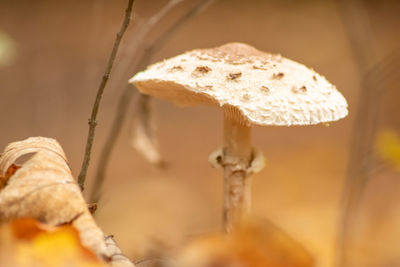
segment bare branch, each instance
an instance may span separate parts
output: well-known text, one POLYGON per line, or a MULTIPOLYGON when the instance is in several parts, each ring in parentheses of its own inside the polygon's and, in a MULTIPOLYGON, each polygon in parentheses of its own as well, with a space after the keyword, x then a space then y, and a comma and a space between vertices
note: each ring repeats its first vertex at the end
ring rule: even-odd
POLYGON ((398 75, 400 68, 400 49, 398 46, 397 48, 388 53, 374 65, 368 71, 365 76, 369 83, 375 83, 374 86, 378 86, 378 85, 382 88, 390 87, 394 81, 398 81, 399 76, 398 75))
POLYGON ((100 197, 100 193, 102 186, 104 182, 105 172, 112 152, 126 116, 126 112, 133 97, 133 94, 137 92, 133 87, 133 86, 129 84, 124 91, 119 100, 117 112, 114 119, 113 123, 105 144, 101 152, 96 173, 95 179, 91 193, 90 198, 90 203, 97 203, 100 197))
POLYGON ((153 42, 148 45, 145 49, 144 56, 140 61, 138 68, 140 69, 146 66, 150 60, 151 56, 158 50, 165 45, 165 44, 173 34, 177 31, 192 18, 207 8, 215 0, 200 0, 186 13, 181 17, 169 28, 153 42))
POLYGON ((149 33, 155 26, 160 21, 167 15, 169 14, 172 9, 184 1, 185 0, 170 0, 166 5, 161 8, 158 12, 140 24, 137 20, 136 23, 140 25, 138 25, 138 29, 132 37, 128 39, 127 43, 129 43, 129 54, 136 55, 133 57, 126 57, 122 58, 122 60, 118 62, 119 66, 118 67, 121 71, 116 72, 116 75, 114 76, 114 80, 117 86, 115 87, 120 87, 126 85, 126 75, 132 73, 132 69, 136 69, 136 63, 140 62, 144 52, 143 46, 146 39, 149 33), (130 66, 134 66, 133 68, 130 66))
POLYGON ((88 168, 90 160, 91 151, 94 139, 95 133, 95 128, 98 122, 96 121, 101 99, 105 88, 109 79, 110 75, 120 43, 125 32, 130 22, 131 18, 132 9, 134 0, 129 0, 128 5, 125 11, 125 16, 120 30, 117 34, 112 51, 110 56, 101 82, 99 86, 89 122, 89 129, 87 141, 85 151, 84 158, 79 176, 78 177, 78 184, 83 191, 88 168))
MULTIPOLYGON (((118 105, 117 112, 105 144, 101 153, 98 167, 94 182, 93 188, 90 199, 91 202, 98 202, 100 197, 100 193, 104 180, 105 172, 114 146, 121 130, 121 127, 125 118, 129 102, 125 105, 118 105)), ((135 71, 149 64, 151 56, 155 53, 153 52, 158 50, 165 45, 165 44, 174 33, 188 21, 202 11, 215 0, 200 0, 191 8, 171 25, 168 29, 152 42, 147 44, 143 51, 137 64, 136 63, 135 71)), ((138 38, 143 44, 145 35, 142 33, 149 33, 152 27, 158 23, 175 5, 181 2, 181 0, 171 0, 162 10, 151 18, 151 22, 144 25, 147 25, 140 36, 143 40, 138 38)), ((128 85, 125 89, 124 93, 121 96, 120 103, 123 103, 122 100, 127 95, 132 95, 133 86, 128 85)))
POLYGON ((359 96, 356 118, 353 128, 352 139, 350 147, 348 168, 344 187, 340 218, 339 219, 339 230, 336 251, 336 266, 346 267, 352 265, 349 249, 354 237, 352 234, 356 215, 367 183, 370 176, 373 159, 372 151, 378 125, 382 94, 384 87, 382 80, 387 77, 388 67, 387 63, 379 64, 379 56, 377 52, 374 36, 370 26, 367 11, 365 6, 363 0, 337 0, 340 14, 344 23, 348 38, 361 74, 361 86, 362 90, 359 96))

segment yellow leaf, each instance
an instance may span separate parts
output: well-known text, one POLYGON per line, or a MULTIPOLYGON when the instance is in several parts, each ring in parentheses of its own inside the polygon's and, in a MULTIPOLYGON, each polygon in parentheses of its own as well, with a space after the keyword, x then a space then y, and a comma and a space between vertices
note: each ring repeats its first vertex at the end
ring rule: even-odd
POLYGON ((81 244, 77 230, 70 226, 52 227, 40 223, 33 219, 17 219, 7 224, 0 225, 0 255, 4 255, 0 259, 0 265, 3 267, 24 267, 33 266, 50 267, 55 266, 88 267, 105 267, 96 257, 93 253, 81 244), (7 254, 1 253, 8 248, 7 254), (3 247, 2 244, 8 244, 3 247))
POLYGON ((386 161, 391 165, 398 171, 400 171, 400 138, 398 134, 391 130, 387 130, 379 133, 378 133, 376 145, 376 149, 378 154, 382 159, 386 161))
MULTIPOLYGON (((112 264, 117 260, 119 264, 123 259, 127 266, 134 266, 126 257, 121 260, 121 252, 115 250, 115 243, 110 242, 95 222, 89 210, 78 185, 72 176, 64 151, 56 140, 42 137, 32 137, 25 140, 8 144, 0 158, 0 177, 8 177, 5 186, 0 189, 0 221, 12 220, 27 217, 36 219, 50 226, 55 226, 63 224, 71 224, 77 231, 82 244, 96 254, 97 258, 112 264), (19 157, 31 153, 35 154, 18 169, 14 170, 12 166, 19 157)), ((29 225, 24 228, 29 229, 29 225)))

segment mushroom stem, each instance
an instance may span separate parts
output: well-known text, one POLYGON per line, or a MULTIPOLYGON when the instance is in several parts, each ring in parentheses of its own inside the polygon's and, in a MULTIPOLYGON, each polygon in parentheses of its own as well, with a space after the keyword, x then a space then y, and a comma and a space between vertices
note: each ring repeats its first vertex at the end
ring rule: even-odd
POLYGON ((247 170, 250 164, 252 155, 251 140, 251 128, 238 122, 224 112, 223 147, 224 184, 223 215, 223 227, 225 231, 229 233, 233 230, 235 224, 240 221, 243 216, 250 211, 251 197, 250 186, 251 184, 250 177, 248 177, 247 170))

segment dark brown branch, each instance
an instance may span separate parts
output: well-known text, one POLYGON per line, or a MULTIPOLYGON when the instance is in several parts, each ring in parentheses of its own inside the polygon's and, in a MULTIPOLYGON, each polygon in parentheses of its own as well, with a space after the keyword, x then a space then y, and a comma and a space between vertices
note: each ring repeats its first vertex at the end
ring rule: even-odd
MULTIPOLYGON (((94 182, 93 188, 90 199, 91 202, 98 202, 100 197, 100 193, 104 180, 105 172, 113 149, 122 127, 121 127, 126 116, 129 102, 123 105, 121 103, 125 103, 122 99, 127 95, 132 95, 133 87, 131 86, 127 86, 124 92, 121 96, 120 105, 118 105, 117 112, 105 144, 101 152, 97 171, 94 182)), ((147 46, 144 50, 135 68, 135 72, 149 64, 154 51, 158 50, 165 45, 165 44, 174 33, 188 21, 206 8, 210 4, 215 0, 200 0, 182 16, 171 25, 168 29, 152 42, 147 44, 147 46)), ((151 27, 155 25, 164 17, 159 14, 168 14, 165 10, 158 13, 152 17, 151 22, 147 24, 147 27, 151 27)), ((163 8, 169 10, 173 7, 171 3, 177 4, 181 2, 172 0, 163 8)), ((150 28, 144 30, 146 33, 150 32, 150 28)))
POLYGON ((82 191, 84 190, 84 186, 88 168, 90 160, 91 151, 94 139, 95 133, 95 129, 98 121, 96 121, 101 99, 105 88, 109 79, 110 75, 118 50, 120 43, 125 32, 130 22, 131 18, 132 9, 134 0, 129 0, 128 5, 125 11, 125 16, 120 30, 117 34, 112 51, 110 56, 101 82, 99 86, 94 104, 92 110, 91 116, 88 123, 89 125, 89 129, 85 152, 80 173, 78 177, 78 183, 82 191))

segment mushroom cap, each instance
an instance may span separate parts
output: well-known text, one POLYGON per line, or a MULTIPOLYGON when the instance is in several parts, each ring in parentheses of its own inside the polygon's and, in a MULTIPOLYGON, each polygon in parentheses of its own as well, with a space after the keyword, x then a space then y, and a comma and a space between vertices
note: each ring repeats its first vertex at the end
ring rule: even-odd
POLYGON ((335 121, 345 117, 348 113, 346 100, 336 88, 321 75, 301 64, 281 56, 263 52, 251 46, 241 43, 230 43, 219 47, 208 49, 196 49, 152 65, 145 70, 136 74, 129 82, 134 84, 142 93, 168 100, 180 106, 191 106, 201 104, 217 105, 223 108, 226 115, 242 124, 249 125, 278 125, 283 126, 316 124, 326 122, 335 121))

